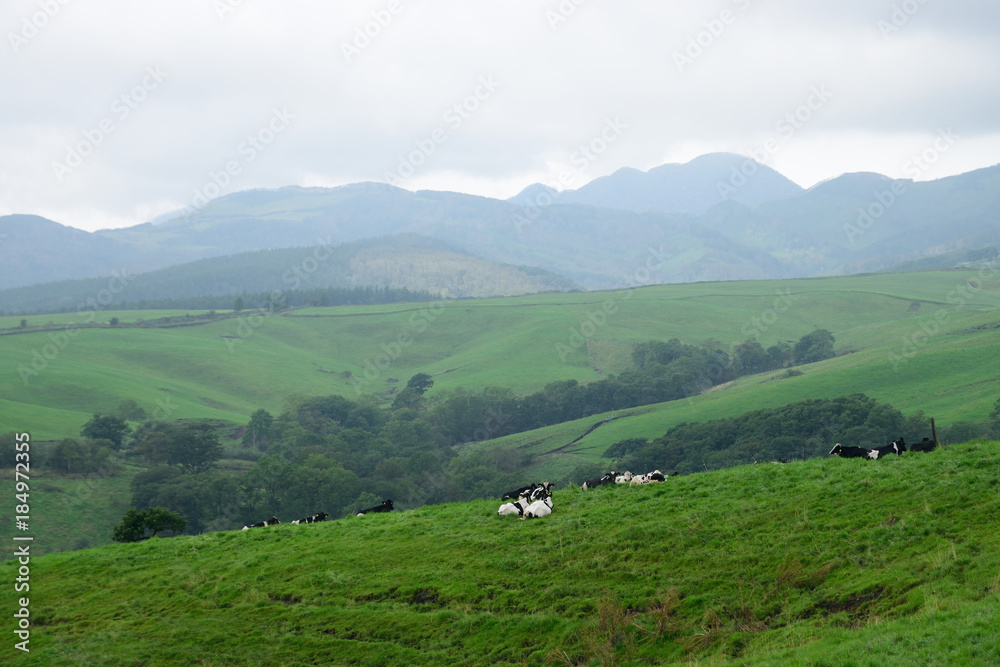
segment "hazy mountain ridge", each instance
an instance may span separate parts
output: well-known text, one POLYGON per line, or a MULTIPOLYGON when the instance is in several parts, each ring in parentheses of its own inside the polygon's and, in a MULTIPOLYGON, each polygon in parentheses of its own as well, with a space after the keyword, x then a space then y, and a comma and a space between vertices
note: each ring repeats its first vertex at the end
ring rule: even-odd
MULTIPOLYGON (((925 183, 895 179, 872 173, 844 174, 805 191, 762 164, 742 183, 733 172, 747 165, 747 158, 728 154, 705 155, 685 165, 666 165, 644 172, 627 168, 563 194, 537 183, 508 201, 452 192, 410 191, 380 183, 359 183, 333 188, 298 187, 238 192, 213 200, 200 210, 128 228, 87 233, 35 216, 0 217, 0 261, 12 270, 0 274, 0 290, 56 279, 74 279, 126 270, 132 275, 207 258, 260 250, 342 244, 401 234, 417 235, 449 244, 454 251, 500 264, 545 269, 589 290, 658 282, 802 277, 879 270, 956 251, 975 251, 1000 242, 1000 165, 925 183)), ((414 289, 433 289, 445 276, 422 257, 409 262, 430 274, 396 269, 409 261, 400 248, 383 247, 381 258, 369 254, 366 271, 338 276, 346 285, 386 284, 388 275, 414 289)), ((468 285, 468 295, 503 294, 512 287, 497 275, 496 286, 468 285)))
MULTIPOLYGON (((531 293, 580 289, 572 281, 545 270, 504 265, 474 257, 456 250, 439 241, 413 235, 402 235, 394 237, 371 239, 331 247, 319 246, 261 250, 199 260, 135 275, 126 274, 116 285, 112 303, 166 300, 205 296, 267 293, 276 290, 303 290, 332 287, 346 288, 372 286, 421 290, 449 297, 510 296, 531 293)), ((73 310, 108 287, 108 278, 91 278, 32 285, 0 292, 0 310, 26 312, 33 310, 73 310)))

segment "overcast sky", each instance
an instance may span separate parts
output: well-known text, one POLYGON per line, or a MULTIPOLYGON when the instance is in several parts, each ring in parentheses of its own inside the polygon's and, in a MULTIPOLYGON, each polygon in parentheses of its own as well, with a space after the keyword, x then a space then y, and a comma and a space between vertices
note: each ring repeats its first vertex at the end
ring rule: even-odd
POLYGON ((995 0, 707 0, 694 1, 590 0, 362 0, 335 3, 316 0, 5 0, 0 21, 4 36, 0 52, 0 213, 35 213, 84 230, 133 225, 206 198, 252 188, 394 180, 406 189, 444 189, 507 198, 534 181, 571 189, 623 167, 644 169, 720 150, 755 156, 805 187, 846 172, 865 171, 928 180, 1000 163, 1000 3, 995 0))

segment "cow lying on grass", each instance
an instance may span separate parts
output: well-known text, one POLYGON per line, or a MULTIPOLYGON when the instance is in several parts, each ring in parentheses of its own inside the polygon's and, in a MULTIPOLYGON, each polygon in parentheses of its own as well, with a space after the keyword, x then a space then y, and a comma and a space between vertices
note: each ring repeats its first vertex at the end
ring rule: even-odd
POLYGON ((649 473, 633 476, 630 482, 630 485, 639 485, 662 482, 665 482, 665 475, 657 469, 649 473))
POLYGON ((583 483, 582 488, 584 490, 590 489, 607 484, 612 484, 615 482, 617 475, 617 471, 611 471, 600 478, 587 481, 583 483))
POLYGON ((393 501, 390 499, 385 500, 379 505, 362 510, 355 515, 359 517, 371 513, 376 513, 393 511, 393 501))
POLYGON ((539 484, 534 483, 506 493, 501 498, 501 500, 509 500, 513 501, 522 497, 529 497, 535 500, 550 494, 554 486, 551 482, 546 481, 539 484))
POLYGON ((917 452, 930 452, 936 448, 936 443, 925 436, 922 441, 918 443, 914 444, 910 447, 910 451, 917 452))
POLYGON ((553 507, 551 497, 546 497, 546 498, 532 502, 524 511, 520 518, 521 519, 539 518, 550 515, 553 507))
POLYGON ((292 524, 298 525, 319 522, 324 521, 329 517, 325 512, 320 512, 313 515, 298 520, 292 521, 292 524))
POLYGON ((248 530, 255 527, 265 527, 271 525, 280 524, 280 521, 273 515, 270 519, 257 523, 243 526, 242 530, 248 530))
POLYGON ((532 502, 528 496, 522 496, 517 501, 505 503, 506 504, 501 505, 497 512, 498 516, 506 516, 515 514, 523 518, 524 513, 527 508, 532 502))

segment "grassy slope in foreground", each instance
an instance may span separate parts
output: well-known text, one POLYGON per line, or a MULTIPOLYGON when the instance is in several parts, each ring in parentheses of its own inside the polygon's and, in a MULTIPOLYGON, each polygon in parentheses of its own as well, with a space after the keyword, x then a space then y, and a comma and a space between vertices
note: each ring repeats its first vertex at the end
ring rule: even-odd
MULTIPOLYGON (((835 459, 743 467, 671 479, 663 485, 556 491, 553 515, 527 523, 494 514, 499 502, 477 501, 319 524, 206 534, 45 556, 31 561, 32 652, 20 658, 23 664, 133 665, 137 664, 282 665, 333 664, 402 665, 584 664, 609 664, 613 659, 656 665, 701 658, 717 664, 997 664, 1000 654, 995 628, 1000 577, 995 557, 1000 544, 994 521, 1000 508, 1000 443, 979 442, 877 462, 835 459)), ((2 577, 12 582, 17 564, 7 561, 2 577)))
MULTIPOLYGON (((946 409, 986 415, 995 398, 987 402, 985 386, 992 372, 994 388, 998 359, 960 358, 958 365, 947 357, 942 335, 923 342, 921 323, 932 325, 943 312, 947 330, 961 331, 970 316, 989 324, 990 311, 1000 307, 1000 280, 980 280, 975 270, 797 280, 667 285, 615 292, 546 295, 439 303, 310 309, 241 326, 235 320, 175 329, 96 329, 79 331, 36 375, 23 380, 18 372, 51 344, 50 334, 38 332, 0 337, 0 430, 30 430, 34 439, 74 436, 94 412, 112 413, 122 398, 133 398, 148 410, 174 418, 213 417, 243 423, 257 407, 279 412, 289 394, 341 394, 357 399, 357 393, 341 374, 348 370, 361 379, 363 393, 386 392, 419 371, 435 375, 434 392, 455 387, 508 386, 521 393, 535 392, 549 382, 568 378, 588 382, 627 367, 633 342, 676 337, 693 344, 714 337, 729 346, 754 333, 766 347, 781 339, 793 341, 819 326, 835 332, 838 351, 857 351, 841 362, 846 370, 832 386, 816 375, 797 378, 794 392, 826 397, 860 391, 891 402, 909 411, 923 408, 927 397, 948 387, 939 404, 946 409), (922 346, 915 360, 895 372, 885 360, 890 352, 899 354, 904 336, 917 336, 922 346), (608 303, 612 311, 584 344, 561 356, 573 342, 571 331, 580 331, 608 303), (950 376, 957 371, 983 376, 957 390, 951 390, 950 376), (979 288, 959 307, 958 290, 976 279, 979 288), (371 370, 371 364, 388 351, 398 353, 387 368, 371 370), (851 379, 863 360, 877 377, 851 379), (919 374, 917 361, 934 358, 939 366, 919 374)), ((769 401, 741 400, 741 411, 769 406, 769 401)), ((995 340, 1000 329, 984 329, 975 336, 995 340)), ((133 310, 129 318, 154 316, 133 310)))

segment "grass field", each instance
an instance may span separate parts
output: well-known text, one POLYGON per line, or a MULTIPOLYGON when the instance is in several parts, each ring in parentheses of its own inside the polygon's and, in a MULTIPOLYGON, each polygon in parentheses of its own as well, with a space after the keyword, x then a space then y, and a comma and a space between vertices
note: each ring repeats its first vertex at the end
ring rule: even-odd
MULTIPOLYGON (((293 525, 165 539, 43 556, 31 560, 31 653, 17 657, 23 665, 405 665, 663 665, 667 664, 812 665, 983 665, 1000 663, 1000 644, 994 623, 1000 608, 1000 537, 994 522, 1000 507, 1000 442, 976 442, 880 461, 834 459, 740 467, 670 479, 657 486, 556 490, 553 515, 533 522, 496 516, 497 501, 478 501, 302 526, 293 525)), ((0 564, 4 581, 15 580, 16 562, 0 564)))
MULTIPOLYGON (((769 376, 744 378, 725 390, 699 396, 649 418, 650 428, 660 429, 679 420, 725 416, 802 397, 838 395, 862 391, 906 410, 922 409, 941 419, 983 419, 995 401, 999 361, 987 349, 1000 340, 1000 280, 988 273, 951 271, 779 281, 708 283, 658 286, 611 292, 533 295, 524 297, 362 307, 314 308, 272 317, 246 317, 174 329, 89 329, 70 334, 39 332, 0 336, 0 430, 29 430, 35 440, 73 436, 94 412, 112 413, 123 398, 133 398, 150 413, 173 419, 211 417, 243 423, 257 407, 279 412, 290 394, 386 394, 417 372, 432 374, 436 391, 456 387, 508 386, 529 393, 556 379, 590 381, 626 368, 633 342, 676 337, 693 344, 713 337, 728 346, 755 334, 765 347, 781 340, 794 341, 818 326, 836 334, 839 358, 806 367, 804 376, 778 381, 769 376)), ((119 317, 152 319, 158 312, 125 311, 119 317)), ((57 321, 62 316, 32 316, 57 321)))

